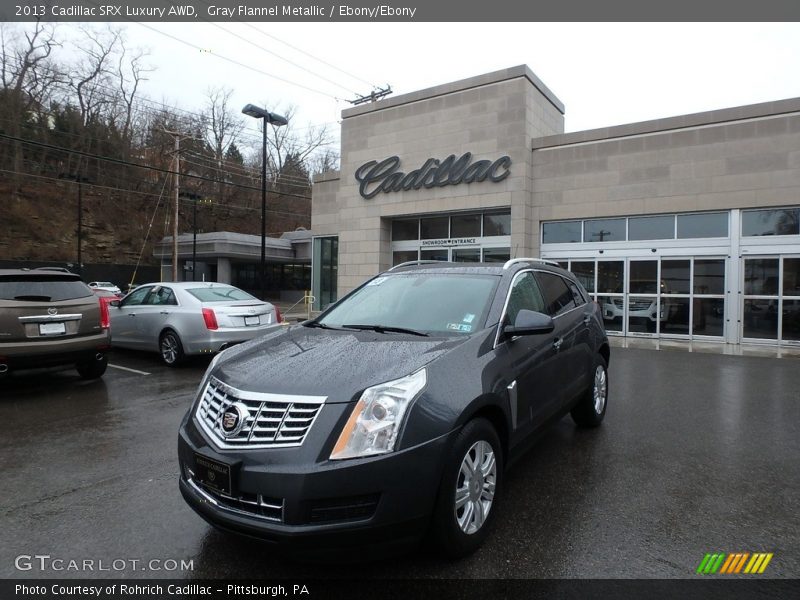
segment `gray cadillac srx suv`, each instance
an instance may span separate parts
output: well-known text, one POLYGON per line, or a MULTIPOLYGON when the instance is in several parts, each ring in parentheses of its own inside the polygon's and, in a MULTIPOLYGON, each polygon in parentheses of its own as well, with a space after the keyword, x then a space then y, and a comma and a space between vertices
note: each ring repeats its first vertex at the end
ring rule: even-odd
POLYGON ((607 407, 609 347, 600 310, 572 274, 540 259, 512 259, 504 264, 422 263, 402 264, 371 279, 312 320, 273 332, 220 353, 210 364, 179 432, 180 489, 189 506, 217 528, 293 546, 306 540, 320 546, 421 538, 428 531, 447 555, 460 556, 476 550, 488 534, 506 466, 523 453, 537 432, 568 412, 579 426, 599 426, 607 407))

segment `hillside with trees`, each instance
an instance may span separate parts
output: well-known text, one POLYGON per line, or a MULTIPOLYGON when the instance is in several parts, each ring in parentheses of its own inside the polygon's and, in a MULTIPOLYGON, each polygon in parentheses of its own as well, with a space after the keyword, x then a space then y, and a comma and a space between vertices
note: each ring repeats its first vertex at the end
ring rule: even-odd
MULTIPOLYGON (((0 23, 0 245, 0 261, 75 261, 79 186, 81 195, 84 263, 144 264, 153 264, 152 244, 172 231, 175 171, 179 168, 181 193, 179 227, 181 234, 192 231, 192 202, 197 201, 197 228, 199 232, 222 230, 260 235, 261 195, 261 133, 245 129, 246 119, 231 102, 232 88, 209 85, 203 107, 189 111, 147 98, 141 88, 153 69, 146 51, 130 46, 121 29, 84 27, 74 39, 65 38, 51 24, 41 23, 18 26, 0 23), (180 139, 179 161, 176 157, 176 137, 180 139)), ((294 107, 269 107, 289 118, 289 127, 268 128, 268 196, 267 229, 270 236, 310 225, 310 176, 337 165, 333 134, 323 126, 293 127, 294 107)))

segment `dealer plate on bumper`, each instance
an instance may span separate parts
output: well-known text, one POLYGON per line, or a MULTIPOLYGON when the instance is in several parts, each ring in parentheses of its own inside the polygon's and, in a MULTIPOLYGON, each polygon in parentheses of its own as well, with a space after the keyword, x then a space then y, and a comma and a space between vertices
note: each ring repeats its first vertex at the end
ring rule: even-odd
POLYGON ((256 326, 260 324, 260 317, 258 316, 246 316, 245 319, 245 325, 248 326, 256 326))
POLYGON ((52 323, 39 323, 39 334, 43 336, 48 335, 64 335, 66 331, 65 323, 61 322, 56 322, 52 323))
POLYGON ((195 465, 196 467, 194 476, 197 481, 220 492, 230 495, 232 491, 232 487, 231 466, 208 458, 202 455, 195 453, 195 465))

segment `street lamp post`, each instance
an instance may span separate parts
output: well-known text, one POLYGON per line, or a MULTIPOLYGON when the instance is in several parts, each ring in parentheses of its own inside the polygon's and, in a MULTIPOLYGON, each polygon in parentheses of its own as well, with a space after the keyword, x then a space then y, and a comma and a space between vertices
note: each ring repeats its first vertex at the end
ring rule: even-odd
POLYGON ((65 179, 77 182, 77 198, 78 202, 77 211, 77 268, 79 273, 82 274, 83 263, 82 262, 82 182, 89 182, 88 178, 84 177, 79 174, 68 173, 63 173, 59 174, 59 179, 65 179))
POLYGON ((260 279, 261 295, 261 299, 264 300, 266 296, 266 185, 267 145, 267 123, 277 127, 287 125, 288 121, 285 117, 268 111, 252 104, 248 104, 242 109, 242 113, 251 117, 263 120, 262 127, 262 161, 261 185, 262 204, 261 237, 260 279))

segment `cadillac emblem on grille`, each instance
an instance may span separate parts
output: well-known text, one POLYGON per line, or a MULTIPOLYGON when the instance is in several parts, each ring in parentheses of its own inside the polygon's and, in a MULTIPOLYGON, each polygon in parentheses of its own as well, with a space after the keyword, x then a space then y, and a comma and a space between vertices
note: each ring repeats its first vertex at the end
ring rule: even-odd
POLYGON ((229 406, 223 413, 221 419, 221 429, 226 438, 235 436, 241 431, 245 424, 249 413, 247 407, 243 404, 238 402, 229 406))

